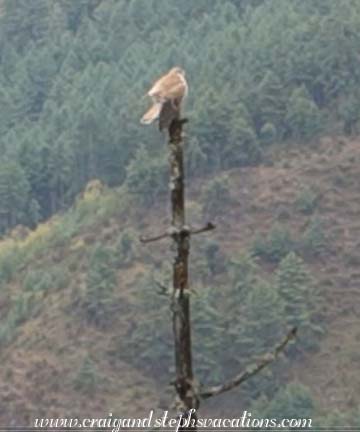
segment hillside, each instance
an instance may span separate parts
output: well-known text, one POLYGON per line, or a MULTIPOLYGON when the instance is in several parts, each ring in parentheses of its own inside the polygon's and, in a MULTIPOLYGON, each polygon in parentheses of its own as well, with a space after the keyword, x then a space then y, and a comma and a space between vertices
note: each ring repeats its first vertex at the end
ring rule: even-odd
POLYGON ((105 0, 0 0, 0 362, 0 421, 3 426, 30 427, 38 416, 61 417, 143 416, 152 408, 166 409, 172 403, 173 353, 169 291, 171 287, 173 247, 169 241, 141 245, 139 235, 158 235, 169 227, 168 170, 165 138, 154 128, 138 122, 151 103, 146 94, 152 82, 175 66, 183 68, 189 89, 182 114, 190 120, 185 130, 187 221, 197 227, 212 220, 218 229, 191 239, 190 275, 195 376, 201 384, 215 384, 229 378, 269 350, 294 326, 299 328, 298 338, 272 367, 234 391, 200 406, 203 414, 237 416, 244 408, 261 418, 313 418, 316 428, 360 427, 358 362, 359 356, 360 210, 359 191, 360 167, 360 2, 356 0, 105 0))
MULTIPOLYGON (((0 423, 21 426, 31 424, 35 417, 105 417, 110 411, 115 415, 146 415, 149 409, 166 406, 172 393, 166 386, 171 377, 171 340, 158 341, 157 325, 159 312, 163 323, 170 319, 165 303, 150 291, 155 289, 146 278, 154 268, 162 272, 170 253, 168 242, 145 246, 137 244, 136 236, 168 226, 166 194, 151 206, 144 207, 123 188, 110 190, 94 180, 70 210, 38 226, 33 233, 19 227, 0 242, 0 259, 1 291, 0 352, 2 367, 0 371, 0 423), (152 362, 152 354, 147 352, 153 344, 163 360, 152 362), (148 328, 150 333, 138 333, 142 327, 148 328), (166 397, 161 396, 161 386, 166 390, 166 397), (140 359, 146 354, 145 363, 140 359)), ((340 137, 323 139, 302 149, 280 147, 259 166, 238 168, 227 171, 230 199, 216 211, 217 230, 210 237, 227 259, 251 249, 257 234, 267 235, 275 223, 289 232, 294 240, 299 240, 314 218, 321 224, 326 244, 318 254, 309 246, 299 252, 315 281, 312 295, 316 296, 316 320, 322 329, 317 348, 308 348, 300 324, 297 354, 286 358, 283 368, 272 367, 273 371, 282 384, 296 381, 307 388, 314 404, 314 415, 323 426, 329 412, 349 413, 345 424, 354 424, 353 410, 357 408, 360 380, 357 373, 359 333, 358 312, 360 305, 359 279, 360 245, 358 238, 360 227, 359 216, 360 140, 340 137), (315 201, 302 193, 307 188, 318 192, 315 201)), ((204 266, 201 260, 201 245, 206 239, 195 238, 192 244, 192 278, 194 290, 209 289, 216 298, 219 309, 226 298, 220 292, 233 282, 228 272, 204 266)), ((234 391, 211 404, 204 404, 201 411, 206 414, 236 414, 240 403, 251 406, 250 387, 234 391)), ((204 203, 204 188, 212 179, 203 178, 189 183, 188 200, 189 212, 194 222, 201 220, 201 207, 204 203)), ((260 256, 257 262, 262 276, 271 280, 276 264, 260 256)), ((240 295, 231 299, 234 304, 243 301, 240 295)), ((227 362, 226 353, 222 353, 219 360, 227 362)), ((217 329, 214 323, 209 328, 216 335, 217 329)), ((201 316, 195 318, 195 327, 202 320, 201 316)), ((195 337, 195 352, 199 340, 195 337)))
POLYGON ((139 126, 139 120, 151 102, 143 98, 152 82, 172 67, 178 65, 185 69, 190 89, 185 109, 190 118, 192 143, 189 155, 189 171, 193 175, 206 174, 260 163, 269 147, 290 141, 307 142, 326 134, 356 134, 359 130, 360 104, 359 85, 360 3, 356 0, 315 0, 305 2, 301 0, 234 0, 183 2, 176 0, 1 0, 0 5, 0 151, 0 234, 20 224, 32 227, 71 206, 75 198, 91 179, 95 178, 112 187, 120 186, 132 178, 131 165, 141 157, 163 170, 161 142, 155 130, 139 126))

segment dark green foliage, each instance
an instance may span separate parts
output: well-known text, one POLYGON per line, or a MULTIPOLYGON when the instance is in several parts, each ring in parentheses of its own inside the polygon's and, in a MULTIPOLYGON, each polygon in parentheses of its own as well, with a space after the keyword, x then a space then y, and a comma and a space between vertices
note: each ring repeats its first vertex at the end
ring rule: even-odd
POLYGON ((225 175, 221 175, 216 177, 208 182, 204 188, 202 196, 203 206, 203 213, 205 217, 211 218, 224 212, 226 207, 230 202, 230 184, 229 177, 225 175))
POLYGON ((344 428, 344 423, 349 428, 358 429, 360 424, 360 411, 358 407, 355 407, 347 411, 336 409, 330 412, 331 413, 326 413, 321 416, 315 417, 314 422, 314 427, 324 428, 329 429, 340 429, 344 428))
POLYGON ((119 268, 125 266, 133 261, 135 257, 136 251, 138 244, 138 235, 136 235, 135 231, 131 229, 125 229, 119 236, 116 243, 115 248, 115 258, 119 268))
MULTIPOLYGON (((230 268, 230 290, 226 292, 227 297, 225 315, 225 327, 227 331, 228 338, 223 345, 229 354, 227 366, 227 375, 232 371, 233 375, 238 370, 254 362, 257 357, 271 350, 278 340, 282 338, 286 327, 284 312, 285 304, 272 280, 266 280, 261 276, 260 269, 255 261, 248 255, 238 256, 230 268)), ((256 397, 263 392, 273 391, 276 381, 272 370, 268 369, 249 385, 245 384, 247 391, 252 397, 256 397)))
MULTIPOLYGON (((312 419, 315 411, 315 405, 311 395, 310 389, 300 383, 292 382, 279 390, 269 398, 264 398, 260 399, 252 405, 251 412, 259 418, 294 419, 312 419)), ((293 430, 295 428, 283 429, 286 430, 293 430)), ((301 426, 299 428, 295 430, 301 430, 301 426)))
POLYGON ((126 183, 130 192, 138 196, 143 204, 148 204, 153 203, 156 197, 167 190, 167 179, 166 181, 167 164, 165 158, 151 158, 149 153, 144 146, 141 146, 133 159, 127 168, 127 172, 126 183))
POLYGON ((276 272, 276 281, 281 297, 285 300, 286 304, 285 312, 291 324, 296 326, 307 320, 310 314, 309 305, 309 297, 311 293, 312 283, 309 273, 306 271, 305 266, 301 258, 297 256, 294 252, 290 252, 280 263, 276 272))
POLYGON ((126 177, 131 190, 149 204, 164 187, 165 170, 162 158, 164 144, 155 129, 139 126, 139 118, 147 106, 142 97, 154 78, 175 64, 183 65, 189 77, 190 91, 186 110, 191 122, 190 138, 187 143, 187 167, 189 176, 256 163, 261 159, 263 148, 273 143, 291 139, 306 141, 327 128, 353 133, 357 131, 359 114, 358 91, 360 80, 357 52, 359 44, 360 7, 357 1, 291 1, 225 0, 212 5, 200 0, 190 6, 175 0, 144 1, 56 0, 4 0, 1 17, 0 108, 1 153, 11 171, 0 164, 0 230, 4 231, 18 223, 35 226, 37 222, 70 205, 89 180, 96 178, 111 186, 123 183, 126 177))
POLYGON ((235 291, 238 298, 243 299, 247 294, 255 285, 259 279, 259 270, 258 266, 253 257, 249 254, 245 254, 235 257, 231 262, 229 267, 229 271, 230 275, 231 285, 235 291))
MULTIPOLYGON (((219 283, 206 280, 206 285, 200 283, 199 271, 196 272, 194 286, 191 290, 192 313, 196 366, 198 375, 202 382, 218 382, 238 372, 261 355, 272 349, 284 336, 291 326, 295 325, 299 326, 299 339, 293 348, 287 350, 287 355, 295 355, 303 350, 316 347, 321 329, 314 325, 317 314, 317 302, 316 286, 309 272, 300 258, 293 253, 283 259, 272 277, 265 279, 256 261, 249 254, 236 256, 227 267, 229 277, 219 283)), ((165 291, 159 289, 158 281, 164 289, 169 287, 171 293, 171 271, 162 268, 156 273, 147 273, 137 279, 135 283, 141 320, 135 318, 126 342, 120 340, 116 355, 122 358, 132 359, 139 367, 159 371, 165 380, 164 370, 168 371, 172 363, 171 307, 171 297, 164 296, 165 291)), ((246 388, 254 398, 263 393, 269 395, 274 394, 274 387, 278 384, 275 378, 273 369, 269 368, 257 378, 255 385, 252 380, 246 388)), ((217 250, 216 243, 210 242, 211 249, 217 250)))
POLYGON ((16 272, 18 268, 19 256, 16 250, 11 250, 3 254, 0 258, 0 285, 9 283, 12 279, 16 272))
POLYGON ((26 212, 30 203, 30 187, 24 172, 19 164, 18 165, 15 161, 7 160, 0 164, 0 231, 3 231, 25 221, 26 212))
POLYGON ((214 276, 225 271, 226 258, 219 245, 216 241, 211 240, 207 240, 204 244, 202 250, 207 263, 207 267, 210 273, 210 275, 214 276))
MULTIPOLYGON (((142 97, 155 77, 177 63, 186 69, 190 86, 186 109, 190 121, 185 140, 187 179, 207 173, 213 180, 206 184, 203 197, 203 213, 211 218, 223 215, 230 201, 230 183, 219 171, 258 163, 273 144, 290 140, 305 142, 323 131, 356 133, 359 126, 359 86, 360 6, 358 1, 318 0, 223 0, 218 2, 165 0, 5 0, 0 19, 0 151, 0 233, 20 223, 35 227, 37 223, 68 207, 94 177, 111 186, 123 185, 146 206, 152 205, 167 189, 166 140, 153 128, 140 127, 139 119, 147 103, 142 97)), ((286 228, 276 225, 264 237, 259 234, 252 249, 256 255, 272 264, 280 263, 275 277, 266 281, 252 256, 235 257, 229 267, 229 284, 205 287, 198 282, 192 292, 196 365, 203 381, 218 381, 238 371, 277 342, 291 323, 299 326, 299 347, 315 346, 318 329, 313 325, 317 302, 316 289, 302 261, 292 253, 296 246, 306 257, 319 256, 327 250, 327 239, 320 222, 313 219, 297 246, 286 228)), ((172 364, 171 330, 169 304, 159 292, 153 275, 136 280, 137 294, 143 296, 138 313, 129 312, 129 340, 119 340, 118 356, 131 356, 137 367, 158 369, 163 377, 172 364)), ((98 245, 91 253, 88 263, 75 261, 70 264, 87 266, 84 279, 76 280, 74 288, 80 319, 101 328, 109 326, 116 308, 116 268, 128 265, 137 255, 137 234, 130 229, 120 233, 113 250, 98 245)), ((42 306, 42 299, 50 290, 61 289, 69 283, 66 270, 58 265, 45 271, 36 270, 22 275, 25 294, 11 299, 0 330, 0 341, 5 343, 13 339, 18 328, 42 306)), ((64 219, 49 242, 61 248, 78 232, 96 221, 107 220, 124 197, 120 196, 111 202, 104 200, 104 189, 95 198, 78 202, 68 220, 64 219)), ((312 404, 307 391, 295 385, 278 392, 261 375, 252 390, 253 394, 263 392, 268 396, 262 415, 291 416, 312 416, 312 404)), ((74 387, 90 397, 96 390, 99 380, 98 367, 87 357, 76 373, 74 387)), ((219 283, 228 264, 216 242, 204 243, 204 263, 219 283)), ((0 255, 0 282, 3 290, 19 269, 17 253, 0 255)), ((296 205, 300 212, 311 215, 316 209, 318 197, 310 188, 298 197, 296 205)), ((339 171, 332 179, 337 186, 346 187, 351 179, 339 171)), ((91 241, 72 252, 85 255, 91 241)))
POLYGON ((23 285, 25 290, 30 292, 43 291, 47 291, 52 287, 53 281, 50 274, 48 272, 40 270, 30 270, 26 275, 24 279, 23 285))
POLYGON ((13 300, 12 305, 8 317, 8 321, 11 326, 15 327, 21 324, 31 317, 34 312, 39 309, 39 305, 36 300, 35 296, 30 293, 26 293, 18 296, 13 300))
POLYGON ((218 382, 224 378, 224 370, 221 361, 223 351, 225 347, 225 341, 229 341, 226 332, 226 320, 221 311, 218 300, 220 296, 216 292, 213 287, 207 288, 199 286, 192 298, 192 308, 195 312, 194 321, 194 345, 198 348, 194 351, 195 363, 197 366, 197 372, 205 382, 218 382))
MULTIPOLYGON (((156 282, 155 275, 147 272, 136 280, 138 306, 137 308, 142 317, 146 317, 146 319, 137 319, 132 330, 128 335, 127 340, 120 340, 117 349, 117 354, 120 358, 124 358, 130 360, 142 368, 149 369, 157 369, 164 376, 164 371, 168 371, 170 367, 172 359, 172 354, 171 343, 172 339, 171 332, 171 322, 169 298, 159 295, 159 288, 156 282)), ((161 279, 161 283, 165 282, 161 279)))
POLYGON ((295 244, 288 229, 278 224, 274 224, 269 233, 265 236, 261 234, 257 235, 252 246, 252 250, 255 255, 260 257, 267 261, 277 263, 291 251, 295 248, 295 244))
POLYGON ((208 157, 204 150, 201 147, 199 142, 197 138, 192 137, 186 150, 186 173, 188 178, 194 176, 198 176, 206 172, 207 168, 207 163, 208 157))
MULTIPOLYGON (((142 368, 154 370, 161 372, 161 377, 167 379, 163 371, 170 371, 173 357, 172 346, 170 298, 159 294, 159 288, 156 282, 159 278, 152 274, 148 273, 138 279, 136 283, 139 302, 140 312, 147 319, 136 320, 133 331, 128 335, 127 341, 119 344, 118 353, 120 357, 129 359, 142 368)), ((225 330, 226 318, 218 304, 219 294, 213 288, 197 287, 191 290, 193 318, 194 324, 194 342, 197 348, 194 352, 196 359, 197 371, 202 379, 213 383, 224 377, 224 371, 219 361, 229 339, 225 330)), ((167 285, 166 281, 171 282, 164 273, 161 283, 167 285)))
POLYGON ((241 351, 252 357, 265 352, 268 348, 273 346, 279 339, 284 330, 283 310, 284 306, 282 300, 274 286, 263 281, 260 281, 251 288, 248 292, 245 299, 243 311, 244 317, 240 322, 241 326, 238 330, 241 335, 241 344, 240 342, 241 351))
POLYGON ((224 149, 222 166, 225 168, 230 168, 238 166, 253 165, 257 163, 261 160, 262 153, 254 128, 243 118, 238 118, 237 115, 230 125, 231 129, 231 133, 229 137, 231 144, 228 144, 224 149))
POLYGON ((96 389, 101 379, 99 375, 98 369, 93 361, 87 356, 83 361, 73 380, 73 385, 75 389, 81 393, 91 395, 96 389))
POLYGON ((343 129, 345 134, 349 135, 359 132, 357 127, 360 119, 360 112, 359 93, 357 89, 355 91, 349 94, 344 96, 339 105, 338 110, 338 114, 340 118, 343 122, 343 129))
POLYGON ((287 107, 287 112, 285 118, 291 136, 297 139, 310 139, 321 130, 322 124, 321 114, 319 109, 314 102, 304 86, 295 89, 290 96, 287 107))
POLYGON ((275 125, 269 122, 267 122, 262 126, 260 130, 259 137, 262 143, 268 145, 269 145, 275 142, 277 137, 277 133, 275 125))
POLYGON ((106 327, 111 321, 113 312, 116 306, 114 302, 114 291, 116 284, 116 274, 113 263, 113 251, 99 245, 95 247, 89 259, 86 281, 86 290, 83 298, 81 302, 81 306, 88 322, 102 328, 106 327))
POLYGON ((15 337, 19 326, 34 316, 38 312, 41 307, 39 300, 33 293, 24 293, 19 295, 12 299, 9 309, 0 330, 0 345, 7 344, 11 342, 15 337))
POLYGON ((326 234, 322 223, 319 218, 314 217, 310 222, 308 226, 305 231, 301 240, 301 247, 302 251, 306 256, 315 257, 323 255, 330 250, 330 241, 326 234))
POLYGON ((26 274, 23 282, 23 286, 26 291, 33 292, 45 292, 49 290, 54 290, 66 288, 69 283, 69 276, 66 269, 64 265, 58 264, 54 266, 47 271, 39 269, 31 270, 26 274))
POLYGON ((301 346, 308 348, 313 348, 317 346, 317 334, 321 332, 321 328, 315 325, 312 321, 317 308, 317 304, 319 299, 314 282, 302 259, 293 252, 291 252, 281 261, 276 271, 275 283, 280 296, 284 303, 284 317, 287 323, 291 326, 297 326, 301 335, 301 346))
POLYGON ((319 200, 319 195, 312 188, 308 187, 302 189, 296 199, 295 204, 297 210, 305 214, 312 214, 316 208, 319 200))

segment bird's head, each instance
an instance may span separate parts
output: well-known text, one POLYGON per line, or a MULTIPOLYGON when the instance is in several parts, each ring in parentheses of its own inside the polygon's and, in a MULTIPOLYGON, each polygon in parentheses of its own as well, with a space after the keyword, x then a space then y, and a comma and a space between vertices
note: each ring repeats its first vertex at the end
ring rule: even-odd
POLYGON ((170 72, 175 73, 177 73, 183 76, 185 76, 185 70, 180 67, 173 67, 170 72))

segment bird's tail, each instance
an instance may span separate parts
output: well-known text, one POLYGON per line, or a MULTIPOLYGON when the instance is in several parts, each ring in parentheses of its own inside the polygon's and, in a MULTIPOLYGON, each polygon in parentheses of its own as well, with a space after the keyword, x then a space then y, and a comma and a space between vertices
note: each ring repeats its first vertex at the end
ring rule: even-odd
POLYGON ((160 114, 162 106, 162 103, 155 103, 143 116, 140 121, 143 124, 150 124, 158 118, 160 114))

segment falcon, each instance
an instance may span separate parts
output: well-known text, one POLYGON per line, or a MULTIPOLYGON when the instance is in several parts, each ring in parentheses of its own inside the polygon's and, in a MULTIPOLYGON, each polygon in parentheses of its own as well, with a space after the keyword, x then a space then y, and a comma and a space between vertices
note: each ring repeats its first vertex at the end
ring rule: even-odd
POLYGON ((188 85, 185 78, 185 71, 179 67, 175 67, 157 80, 153 85, 147 94, 152 100, 153 104, 141 119, 141 124, 150 124, 159 118, 159 130, 161 131, 169 126, 172 121, 180 116, 180 110, 182 102, 188 91, 188 85))

